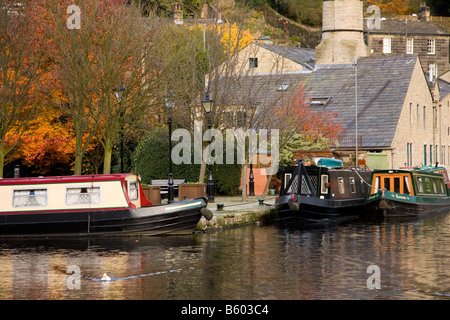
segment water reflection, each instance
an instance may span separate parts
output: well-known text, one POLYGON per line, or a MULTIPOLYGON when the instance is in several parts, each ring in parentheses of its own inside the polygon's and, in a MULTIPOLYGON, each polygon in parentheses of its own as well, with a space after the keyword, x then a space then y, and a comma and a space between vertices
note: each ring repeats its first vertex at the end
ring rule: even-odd
POLYGON ((210 233, 178 237, 123 238, 87 240, 8 241, 0 244, 0 299, 202 299, 448 299, 450 295, 450 271, 446 266, 450 261, 450 255, 446 249, 450 244, 450 213, 444 213, 406 220, 360 220, 321 226, 294 228, 271 226, 261 227, 251 226, 210 233), (370 290, 366 283, 369 276, 367 269, 369 265, 379 265, 381 273, 381 290, 370 290), (66 273, 69 266, 77 266, 81 274, 78 288, 72 289, 66 284, 71 274, 66 273), (98 281, 105 272, 114 280, 107 282, 98 281))

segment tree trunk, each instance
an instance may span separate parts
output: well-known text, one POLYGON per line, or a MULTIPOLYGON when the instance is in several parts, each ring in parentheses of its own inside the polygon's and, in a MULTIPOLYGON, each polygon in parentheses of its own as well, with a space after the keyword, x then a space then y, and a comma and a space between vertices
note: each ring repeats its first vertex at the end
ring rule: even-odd
POLYGON ((104 144, 104 161, 103 166, 104 164, 103 173, 104 174, 110 174, 111 170, 111 164, 112 152, 113 144, 111 140, 109 139, 105 139, 104 144))
POLYGON ((247 176, 248 160, 246 159, 243 167, 242 178, 242 201, 246 201, 247 199, 247 176))
POLYGON ((76 137, 75 156, 75 160, 74 175, 81 175, 82 171, 83 150, 82 145, 82 133, 81 135, 77 129, 76 133, 76 137))
POLYGON ((0 178, 3 178, 4 170, 4 160, 5 156, 4 151, 4 147, 2 144, 0 147, 0 178))
POLYGON ((202 156, 201 168, 200 166, 199 181, 197 182, 201 183, 205 183, 204 182, 206 171, 206 163, 203 158, 202 156))

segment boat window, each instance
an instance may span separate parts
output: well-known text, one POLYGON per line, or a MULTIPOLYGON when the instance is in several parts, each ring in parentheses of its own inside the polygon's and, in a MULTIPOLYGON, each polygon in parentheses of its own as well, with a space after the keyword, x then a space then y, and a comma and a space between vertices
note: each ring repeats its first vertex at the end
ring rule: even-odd
POLYGON ((409 177, 408 176, 404 176, 404 193, 407 194, 411 194, 409 181, 409 177))
POLYGON ((345 193, 344 180, 344 178, 342 177, 338 177, 338 188, 340 193, 343 194, 345 193))
POLYGON ((356 190, 355 181, 354 177, 351 177, 349 178, 350 186, 351 193, 356 193, 356 190))
POLYGON ((437 193, 437 188, 435 179, 432 179, 433 189, 434 193, 437 193))
POLYGON ((329 183, 329 179, 328 175, 321 175, 321 193, 323 194, 327 194, 328 192, 329 183))
POLYGON ((375 188, 374 186, 375 190, 374 193, 377 193, 379 191, 380 185, 380 177, 378 176, 376 176, 375 181, 375 188))
POLYGON ((130 184, 129 197, 131 201, 139 199, 138 198, 138 182, 136 181, 134 182, 130 182, 130 184))
POLYGON ((384 178, 384 189, 388 191, 390 191, 390 178, 388 177, 386 178, 384 178))
POLYGON ((418 192, 423 193, 423 188, 422 177, 419 176, 415 179, 417 179, 418 192))
POLYGON ((27 189, 23 190, 13 190, 13 206, 16 207, 37 207, 35 206, 42 207, 47 206, 47 189, 27 189))
POLYGON ((400 177, 394 177, 394 192, 396 193, 400 193, 400 177))
POLYGON ((74 205, 95 204, 99 204, 101 196, 100 191, 100 187, 83 187, 79 188, 66 188, 66 205, 74 205))
POLYGON ((361 193, 364 194, 365 192, 365 183, 363 179, 360 180, 361 193))
POLYGON ((441 193, 443 193, 444 195, 445 191, 444 184, 441 180, 440 182, 440 187, 441 193))
POLYGON ((291 173, 285 173, 284 178, 284 188, 285 190, 288 185, 291 179, 292 175, 291 173))

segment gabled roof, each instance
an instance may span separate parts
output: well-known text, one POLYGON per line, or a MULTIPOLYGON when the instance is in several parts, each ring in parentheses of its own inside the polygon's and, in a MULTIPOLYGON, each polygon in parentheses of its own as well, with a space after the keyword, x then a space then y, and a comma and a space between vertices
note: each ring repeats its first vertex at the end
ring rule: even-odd
POLYGON ((450 83, 444 80, 440 79, 438 79, 439 91, 439 99, 441 100, 446 97, 446 96, 450 94, 450 83))
MULTIPOLYGON (((381 57, 375 56, 359 58, 357 67, 358 73, 358 135, 362 136, 362 143, 364 148, 380 148, 391 147, 400 115, 418 58, 413 55, 381 57)), ((299 85, 303 85, 305 98, 318 98, 325 103, 318 103, 312 106, 317 110, 337 114, 336 121, 341 122, 346 131, 341 137, 355 138, 355 66, 347 64, 348 65, 322 65, 310 72, 297 72, 273 74, 260 74, 250 75, 234 84, 240 88, 231 91, 234 95, 228 95, 229 104, 238 105, 240 95, 250 97, 252 104, 264 104, 271 103, 283 96, 288 97, 299 85), (279 85, 283 84, 291 84, 286 88, 279 85)))
POLYGON ((277 45, 265 43, 256 43, 256 45, 280 55, 281 56, 291 60, 304 66, 312 70, 315 64, 315 49, 287 46, 277 45))
MULTIPOLYGON (((400 115, 418 58, 410 55, 392 57, 366 57, 358 59, 357 71, 358 135, 362 136, 362 145, 366 148, 388 147, 392 145, 392 141, 394 137, 400 115)), ((355 85, 355 67, 351 65, 331 65, 316 69, 304 83, 305 87, 305 93, 309 96, 330 96, 330 102, 320 110, 337 114, 336 121, 342 121, 345 129, 344 137, 355 137, 355 98, 356 94, 355 85)))
POLYGON ((364 31, 373 34, 398 34, 405 35, 403 34, 414 35, 429 35, 450 36, 450 34, 444 30, 432 23, 428 21, 416 20, 398 19, 390 18, 380 18, 380 28, 378 29, 374 28, 369 30, 367 27, 367 24, 364 24, 364 31))

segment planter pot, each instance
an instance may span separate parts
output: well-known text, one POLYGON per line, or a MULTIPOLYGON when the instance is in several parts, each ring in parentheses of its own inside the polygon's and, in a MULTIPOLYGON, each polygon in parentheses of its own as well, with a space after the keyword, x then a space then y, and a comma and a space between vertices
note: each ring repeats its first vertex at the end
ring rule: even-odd
POLYGON ((190 199, 191 199, 207 195, 206 190, 206 184, 181 184, 180 183, 178 192, 179 200, 190 199))
POLYGON ((144 193, 148 200, 152 201, 153 204, 161 204, 160 186, 142 186, 143 190, 144 193))

